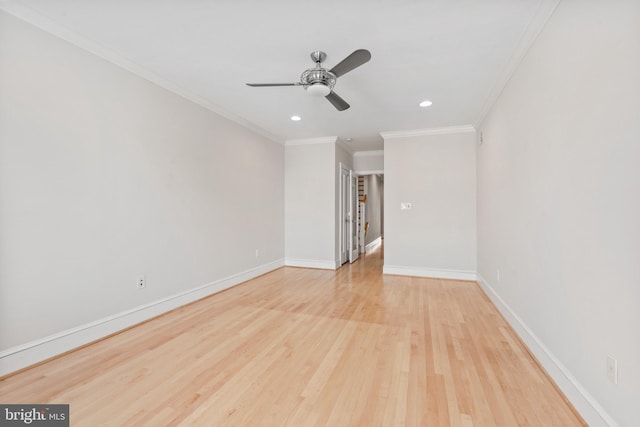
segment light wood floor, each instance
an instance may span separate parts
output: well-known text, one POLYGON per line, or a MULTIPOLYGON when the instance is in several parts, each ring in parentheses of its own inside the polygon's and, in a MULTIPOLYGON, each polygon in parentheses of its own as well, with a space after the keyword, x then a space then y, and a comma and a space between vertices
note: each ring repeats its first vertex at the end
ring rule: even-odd
POLYGON ((584 424, 524 348, 520 341, 475 283, 382 275, 381 248, 352 265, 333 271, 284 268, 172 312, 107 339, 0 381, 0 403, 70 403, 71 426, 161 426, 170 425, 199 426, 490 426, 575 426, 584 424))

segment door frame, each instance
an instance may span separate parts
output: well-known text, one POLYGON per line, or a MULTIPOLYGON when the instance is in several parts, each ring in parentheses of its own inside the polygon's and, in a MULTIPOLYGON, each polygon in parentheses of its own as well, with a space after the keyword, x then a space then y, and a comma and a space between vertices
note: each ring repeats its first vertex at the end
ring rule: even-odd
POLYGON ((349 223, 349 262, 352 263, 358 259, 359 253, 358 224, 357 218, 358 218, 359 201, 358 196, 358 176, 351 170, 349 170, 349 223))
POLYGON ((349 261, 349 228, 347 224, 349 220, 349 215, 346 211, 348 204, 347 202, 345 207, 345 202, 349 200, 350 170, 346 168, 342 162, 340 162, 340 175, 339 198, 339 238, 340 244, 339 263, 342 265, 349 261))

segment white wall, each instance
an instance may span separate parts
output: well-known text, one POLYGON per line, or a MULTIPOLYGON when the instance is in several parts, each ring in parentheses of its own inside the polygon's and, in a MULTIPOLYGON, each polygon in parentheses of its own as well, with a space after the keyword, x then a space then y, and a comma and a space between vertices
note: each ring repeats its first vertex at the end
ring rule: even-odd
POLYGON ((366 174, 383 173, 384 169, 384 150, 376 150, 374 151, 362 151, 354 153, 353 158, 353 170, 357 173, 362 175, 366 174))
POLYGON ((366 235, 365 244, 369 244, 382 236, 382 213, 383 207, 382 203, 383 183, 382 177, 378 175, 367 175, 365 178, 365 185, 367 197, 365 215, 365 221, 369 223, 369 228, 366 235))
POLYGON ((478 268, 484 286, 546 368, 591 425, 638 426, 640 394, 640 170, 640 1, 590 1, 566 0, 561 2, 480 128, 485 140, 478 150, 478 268), (606 377, 606 356, 614 356, 619 362, 619 385, 611 384, 606 377))
POLYGON ((114 65, 0 12, 0 243, 0 375, 108 333, 169 308, 281 265, 284 254, 284 159, 283 147, 114 65), (146 274, 147 289, 136 290, 136 278, 146 274))
POLYGON ((335 269, 335 211, 336 195, 335 191, 336 137, 288 141, 285 150, 285 261, 286 265, 335 269))
POLYGON ((472 127, 465 131, 452 133, 427 134, 414 136, 400 132, 384 134, 385 190, 384 198, 385 244, 385 273, 467 279, 474 280, 476 269, 476 215, 475 134, 472 127), (412 210, 400 210, 400 203, 412 202, 412 210))
POLYGON ((340 264, 340 211, 340 163, 350 170, 353 163, 353 156, 342 145, 336 136, 286 141, 285 153, 285 265, 329 269, 336 269, 340 264))

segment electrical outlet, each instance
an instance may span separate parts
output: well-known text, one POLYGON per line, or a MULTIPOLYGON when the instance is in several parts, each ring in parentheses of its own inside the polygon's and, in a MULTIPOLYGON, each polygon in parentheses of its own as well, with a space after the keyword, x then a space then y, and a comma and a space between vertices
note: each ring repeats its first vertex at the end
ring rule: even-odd
POLYGON ((258 258, 259 256, 259 249, 256 249, 255 252, 255 257, 258 258))
POLYGON ((501 270, 499 269, 497 269, 497 280, 500 281, 501 279, 501 270))
POLYGON ((610 382, 614 384, 618 384, 618 371, 617 360, 611 356, 607 356, 607 363, 606 367, 607 371, 607 377, 610 382))
POLYGON ((146 279, 144 275, 142 275, 137 278, 137 289, 142 289, 146 288, 146 279))

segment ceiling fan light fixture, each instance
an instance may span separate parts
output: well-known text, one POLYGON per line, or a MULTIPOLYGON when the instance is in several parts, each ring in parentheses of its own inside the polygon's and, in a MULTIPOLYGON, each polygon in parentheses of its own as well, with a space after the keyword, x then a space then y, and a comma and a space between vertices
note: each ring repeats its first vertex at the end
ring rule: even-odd
POLYGON ((306 86, 306 88, 307 92, 313 96, 322 97, 328 96, 332 89, 328 86, 322 83, 316 83, 306 86))

